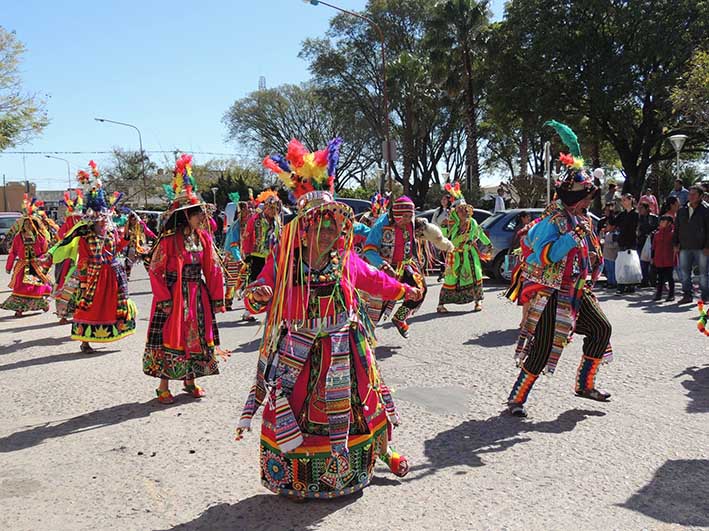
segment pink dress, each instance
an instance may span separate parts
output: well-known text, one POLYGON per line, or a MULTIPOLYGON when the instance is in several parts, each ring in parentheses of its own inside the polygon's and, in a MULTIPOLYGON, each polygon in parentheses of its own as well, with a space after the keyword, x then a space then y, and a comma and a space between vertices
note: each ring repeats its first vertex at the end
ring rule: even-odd
POLYGON ((9 285, 13 291, 9 298, 0 305, 2 309, 22 312, 39 310, 48 311, 49 307, 47 298, 51 292, 51 281, 46 275, 44 266, 39 263, 39 257, 43 256, 48 251, 48 243, 42 234, 36 234, 31 238, 26 238, 21 232, 14 237, 7 261, 6 268, 7 273, 13 272, 9 285))
POLYGON ((224 282, 222 269, 216 255, 210 235, 205 231, 199 230, 199 250, 187 251, 182 233, 162 237, 156 247, 152 258, 149 272, 152 290, 154 294, 147 340, 143 358, 143 370, 145 374, 156 377, 177 380, 191 379, 220 373, 215 349, 219 344, 219 337, 214 310, 224 304, 224 282), (169 307, 169 313, 164 312, 169 307))

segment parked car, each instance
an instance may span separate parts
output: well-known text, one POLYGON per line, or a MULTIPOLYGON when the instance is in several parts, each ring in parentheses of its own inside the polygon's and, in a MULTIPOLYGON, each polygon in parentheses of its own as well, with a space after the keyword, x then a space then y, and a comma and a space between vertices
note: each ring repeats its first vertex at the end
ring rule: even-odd
MULTIPOLYGON (((484 268, 491 277, 500 280, 504 280, 503 276, 505 257, 508 254, 510 246, 514 237, 514 229, 516 225, 517 217, 520 212, 525 211, 529 213, 533 219, 540 216, 544 210, 540 208, 530 208, 528 209, 513 209, 496 212, 486 219, 481 225, 490 239, 493 247, 493 259, 489 262, 484 264, 484 268)), ((597 229, 598 219, 594 214, 590 214, 595 231, 597 229)))
POLYGON ((8 232, 21 216, 21 213, 17 212, 0 212, 0 254, 8 254, 11 243, 6 237, 8 232))
MULTIPOLYGON (((479 225, 493 214, 490 211, 482 209, 475 209, 474 212, 473 217, 479 225)), ((416 217, 420 217, 425 218, 428 222, 432 222, 433 215, 436 209, 435 208, 420 212, 416 212, 416 217)))

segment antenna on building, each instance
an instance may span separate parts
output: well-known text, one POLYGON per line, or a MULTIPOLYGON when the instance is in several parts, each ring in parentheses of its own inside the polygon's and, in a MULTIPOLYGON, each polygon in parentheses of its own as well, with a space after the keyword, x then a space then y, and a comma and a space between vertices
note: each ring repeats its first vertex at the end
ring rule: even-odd
POLYGON ((260 91, 265 90, 266 90, 266 80, 265 76, 260 76, 258 86, 260 91))

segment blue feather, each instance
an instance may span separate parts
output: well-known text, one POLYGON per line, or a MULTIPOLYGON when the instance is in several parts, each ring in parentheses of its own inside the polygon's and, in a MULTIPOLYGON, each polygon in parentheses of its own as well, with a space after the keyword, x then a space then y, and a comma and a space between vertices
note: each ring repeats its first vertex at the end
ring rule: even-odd
POLYGON ((342 139, 340 137, 336 137, 328 143, 328 176, 334 176, 339 162, 339 157, 340 147, 342 143, 342 139))
POLYGON ((288 163, 284 157, 280 155, 272 155, 270 158, 285 172, 291 173, 291 169, 288 163))

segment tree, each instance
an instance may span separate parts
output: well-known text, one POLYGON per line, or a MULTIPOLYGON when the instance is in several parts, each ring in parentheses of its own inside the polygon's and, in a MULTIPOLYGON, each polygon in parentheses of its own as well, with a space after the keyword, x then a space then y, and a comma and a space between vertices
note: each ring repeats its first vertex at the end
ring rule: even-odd
POLYGON ((228 109, 222 120, 227 128, 227 139, 241 143, 263 156, 274 153, 283 153, 291 138, 298 138, 310 151, 324 148, 330 139, 339 136, 345 138, 340 155, 336 185, 339 190, 353 180, 361 183, 365 176, 365 171, 377 158, 378 147, 369 133, 368 125, 356 112, 343 109, 324 98, 311 84, 285 85, 272 89, 256 91, 237 101, 228 109))
POLYGON ((478 149, 479 138, 478 131, 479 107, 483 92, 481 78, 478 74, 483 48, 483 35, 488 22, 488 14, 487 1, 479 2, 472 0, 442 0, 436 4, 428 23, 427 43, 429 47, 434 76, 451 96, 460 95, 465 112, 466 136, 466 156, 468 189, 478 192, 480 184, 478 149))
POLYGON ((704 150, 709 140, 705 132, 685 129, 672 108, 670 92, 689 66, 689 60, 696 49, 706 47, 709 36, 709 5, 706 1, 684 0, 513 0, 507 4, 507 22, 513 25, 523 45, 537 51, 544 64, 523 80, 535 84, 542 78, 556 104, 551 109, 558 119, 578 128, 579 136, 597 148, 590 153, 602 151, 601 141, 610 142, 621 161, 626 179, 623 190, 636 194, 642 189, 648 168, 654 163, 673 158, 673 151, 666 138, 677 131, 689 134, 685 150, 692 154, 704 150))
POLYGON ((128 196, 123 200, 141 204, 145 191, 148 197, 162 196, 162 182, 169 182, 167 176, 171 173, 163 173, 166 177, 158 178, 158 166, 144 152, 144 156, 147 188, 143 184, 143 160, 139 151, 129 151, 116 147, 112 151, 111 159, 101 169, 103 185, 111 192, 120 191, 128 196))
POLYGON ((681 83, 672 90, 671 99, 678 117, 685 127, 700 130, 709 130, 709 52, 702 50, 697 50, 682 78, 681 83))
POLYGON ((0 151, 25 142, 34 135, 40 134, 49 123, 45 109, 45 102, 36 95, 23 93, 18 67, 22 56, 26 50, 23 44, 18 40, 13 32, 9 32, 0 25, 0 151))

